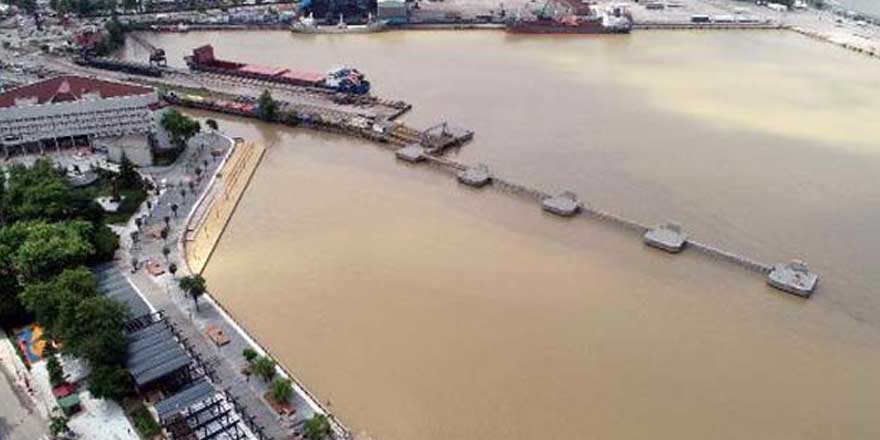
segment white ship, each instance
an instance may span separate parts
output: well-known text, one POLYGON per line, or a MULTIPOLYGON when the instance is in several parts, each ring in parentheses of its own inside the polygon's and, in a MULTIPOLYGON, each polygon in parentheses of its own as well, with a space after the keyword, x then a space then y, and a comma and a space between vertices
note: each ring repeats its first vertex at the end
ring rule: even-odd
POLYGON ((368 17, 367 25, 350 25, 346 24, 342 15, 340 14, 338 23, 334 25, 318 25, 315 20, 312 13, 306 17, 302 17, 291 26, 291 31, 295 33, 329 34, 344 33, 364 33, 377 32, 385 29, 388 21, 382 20, 374 20, 371 13, 368 17))

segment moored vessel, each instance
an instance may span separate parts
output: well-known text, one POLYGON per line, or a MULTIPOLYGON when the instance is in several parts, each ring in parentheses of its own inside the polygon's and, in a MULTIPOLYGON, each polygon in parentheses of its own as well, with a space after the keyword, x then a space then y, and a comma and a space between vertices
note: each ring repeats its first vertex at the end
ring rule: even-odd
POLYGON ((548 0, 542 8, 513 18, 508 22, 506 27, 507 31, 515 33, 564 33, 587 34, 628 34, 632 29, 633 20, 628 11, 622 6, 613 6, 601 10, 592 5, 585 4, 577 0, 548 0))
POLYGON ((348 25, 341 14, 337 24, 333 25, 321 25, 317 24, 312 13, 308 16, 302 17, 291 25, 291 31, 295 33, 320 34, 364 33, 369 33, 383 31, 386 27, 388 21, 380 20, 374 20, 370 13, 366 24, 360 25, 348 25))
POLYGON ((327 89, 343 93, 361 95, 369 93, 370 83, 361 72, 356 69, 348 67, 337 68, 325 74, 310 72, 295 71, 291 69, 267 66, 254 65, 218 59, 214 55, 214 51, 212 45, 206 45, 194 49, 192 55, 184 58, 190 70, 217 73, 226 75, 305 87, 313 87, 327 89))

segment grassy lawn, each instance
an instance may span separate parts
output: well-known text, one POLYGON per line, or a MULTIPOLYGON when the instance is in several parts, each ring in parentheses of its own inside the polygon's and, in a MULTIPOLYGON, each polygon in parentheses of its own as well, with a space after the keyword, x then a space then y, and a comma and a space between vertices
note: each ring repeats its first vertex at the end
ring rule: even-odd
POLYGON ((139 404, 134 410, 129 413, 132 422, 137 430, 143 438, 151 438, 160 434, 161 432, 161 428, 153 416, 143 404, 139 404))
MULTIPOLYGON (((127 222, 147 197, 147 192, 145 188, 141 187, 136 187, 132 188, 119 188, 119 194, 123 199, 116 213, 107 213, 107 224, 121 224, 127 222)), ((112 195, 112 188, 111 177, 107 175, 103 175, 91 185, 77 189, 77 191, 82 191, 91 199, 112 195)))

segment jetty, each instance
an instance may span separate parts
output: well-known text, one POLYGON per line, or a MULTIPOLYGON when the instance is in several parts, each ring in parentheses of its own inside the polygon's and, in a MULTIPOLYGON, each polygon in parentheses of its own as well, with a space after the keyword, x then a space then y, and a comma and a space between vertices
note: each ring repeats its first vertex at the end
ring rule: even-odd
MULTIPOLYGON (((803 262, 771 265, 689 238, 680 225, 673 223, 652 227, 584 203, 571 190, 554 194, 492 174, 487 164, 467 165, 442 157, 451 148, 461 146, 474 139, 474 132, 444 121, 421 131, 383 115, 364 115, 341 108, 331 108, 281 99, 279 103, 279 116, 274 122, 363 138, 391 150, 399 160, 414 164, 425 162, 452 173, 460 183, 474 187, 491 186, 516 195, 537 201, 544 211, 557 216, 569 218, 584 213, 586 217, 610 223, 636 233, 646 245, 674 254, 682 252, 686 247, 717 260, 729 262, 766 277, 767 284, 774 288, 806 298, 816 290, 819 276, 808 270, 803 262)), ((209 96, 172 92, 163 93, 163 98, 171 104, 225 113, 243 117, 258 118, 254 97, 236 97, 214 92, 209 96)))
POLYGON ((672 253, 678 253, 684 248, 687 242, 687 235, 682 230, 680 225, 676 223, 668 223, 649 230, 643 235, 644 241, 647 245, 672 253))

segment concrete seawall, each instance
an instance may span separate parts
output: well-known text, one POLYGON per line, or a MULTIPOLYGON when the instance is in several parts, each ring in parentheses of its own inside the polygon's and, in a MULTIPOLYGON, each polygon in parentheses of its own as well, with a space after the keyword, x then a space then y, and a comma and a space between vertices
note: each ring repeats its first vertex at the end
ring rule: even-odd
MULTIPOLYGON (((202 273, 246 190, 266 150, 262 145, 236 140, 223 136, 233 145, 230 149, 184 223, 187 232, 181 236, 179 245, 184 264, 183 271, 187 273, 202 273)), ((203 297, 221 312, 228 325, 238 333, 258 354, 269 356, 277 361, 278 375, 291 380, 295 393, 306 402, 314 413, 327 415, 336 439, 345 439, 354 438, 352 432, 333 415, 306 386, 284 366, 280 362, 280 358, 259 343, 239 322, 235 315, 208 292, 203 297)))
POLYGON ((202 273, 249 183, 265 151, 265 147, 257 144, 242 142, 236 142, 206 190, 202 198, 194 208, 192 217, 188 219, 184 241, 185 256, 190 269, 194 273, 202 273))

